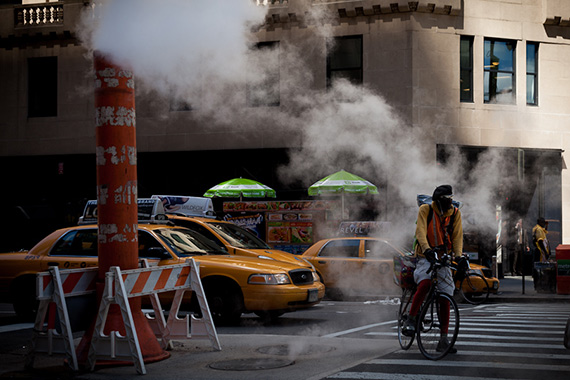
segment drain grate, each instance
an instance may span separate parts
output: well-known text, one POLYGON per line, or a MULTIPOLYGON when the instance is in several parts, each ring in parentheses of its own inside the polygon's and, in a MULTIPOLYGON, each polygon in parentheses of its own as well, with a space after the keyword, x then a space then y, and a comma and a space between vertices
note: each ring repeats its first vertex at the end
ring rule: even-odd
POLYGON ((279 368, 289 366, 294 364, 295 362, 291 360, 268 358, 251 358, 249 359, 237 359, 225 361, 216 362, 209 365, 210 368, 220 370, 237 371, 260 370, 279 368))

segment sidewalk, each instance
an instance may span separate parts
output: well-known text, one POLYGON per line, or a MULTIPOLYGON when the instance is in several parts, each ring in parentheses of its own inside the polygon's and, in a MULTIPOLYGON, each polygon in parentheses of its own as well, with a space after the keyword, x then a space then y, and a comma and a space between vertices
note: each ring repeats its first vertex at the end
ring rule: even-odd
POLYGON ((523 291, 523 276, 506 276, 500 280, 500 285, 498 293, 496 295, 492 294, 490 296, 488 302, 495 303, 530 303, 553 302, 563 302, 570 303, 570 294, 561 294, 537 291, 535 290, 532 276, 524 276, 524 294, 523 291))

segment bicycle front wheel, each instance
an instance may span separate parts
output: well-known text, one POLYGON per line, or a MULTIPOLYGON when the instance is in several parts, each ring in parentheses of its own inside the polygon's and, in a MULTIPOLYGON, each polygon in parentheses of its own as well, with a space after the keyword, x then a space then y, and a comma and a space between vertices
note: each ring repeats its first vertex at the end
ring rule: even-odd
POLYGON ((454 345, 457 339, 459 328, 459 311, 454 298, 442 293, 436 295, 425 302, 420 312, 417 329, 417 340, 418 346, 423 356, 431 360, 438 360, 444 357, 454 345), (446 322, 446 305, 449 304, 449 316, 447 337, 449 344, 443 346, 440 342, 445 329, 446 322))
POLYGON ((459 287, 459 291, 463 299, 467 302, 474 305, 478 305, 484 302, 488 299, 490 292, 489 286, 484 276, 478 273, 471 272, 467 274, 461 282, 459 287))
POLYGON ((409 317, 409 312, 411 305, 414 292, 409 289, 404 289, 401 299, 398 315, 398 338, 400 345, 403 350, 408 350, 411 346, 414 340, 414 335, 410 336, 403 335, 403 327, 405 323, 409 317))

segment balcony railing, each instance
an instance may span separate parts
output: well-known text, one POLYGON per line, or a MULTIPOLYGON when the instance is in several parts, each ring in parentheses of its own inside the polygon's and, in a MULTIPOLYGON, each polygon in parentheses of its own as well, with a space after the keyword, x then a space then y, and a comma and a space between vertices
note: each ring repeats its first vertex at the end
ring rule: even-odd
POLYGON ((14 10, 14 25, 17 27, 28 27, 41 26, 58 25, 63 24, 64 18, 64 2, 53 3, 23 5, 16 7, 14 10))

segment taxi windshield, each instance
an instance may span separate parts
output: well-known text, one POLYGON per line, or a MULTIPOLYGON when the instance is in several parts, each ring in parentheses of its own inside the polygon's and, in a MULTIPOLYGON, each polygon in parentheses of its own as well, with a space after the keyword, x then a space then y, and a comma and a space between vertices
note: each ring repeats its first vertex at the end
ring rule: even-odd
POLYGON ((180 257, 181 256, 209 255, 226 254, 225 252, 218 250, 220 249, 209 241, 209 240, 198 233, 184 228, 172 229, 165 228, 163 229, 158 229, 154 231, 165 244, 180 257))
POLYGON ((231 223, 208 222, 208 225, 217 231, 219 235, 223 237, 231 246, 239 248, 250 249, 271 249, 267 244, 253 233, 244 228, 231 223))

